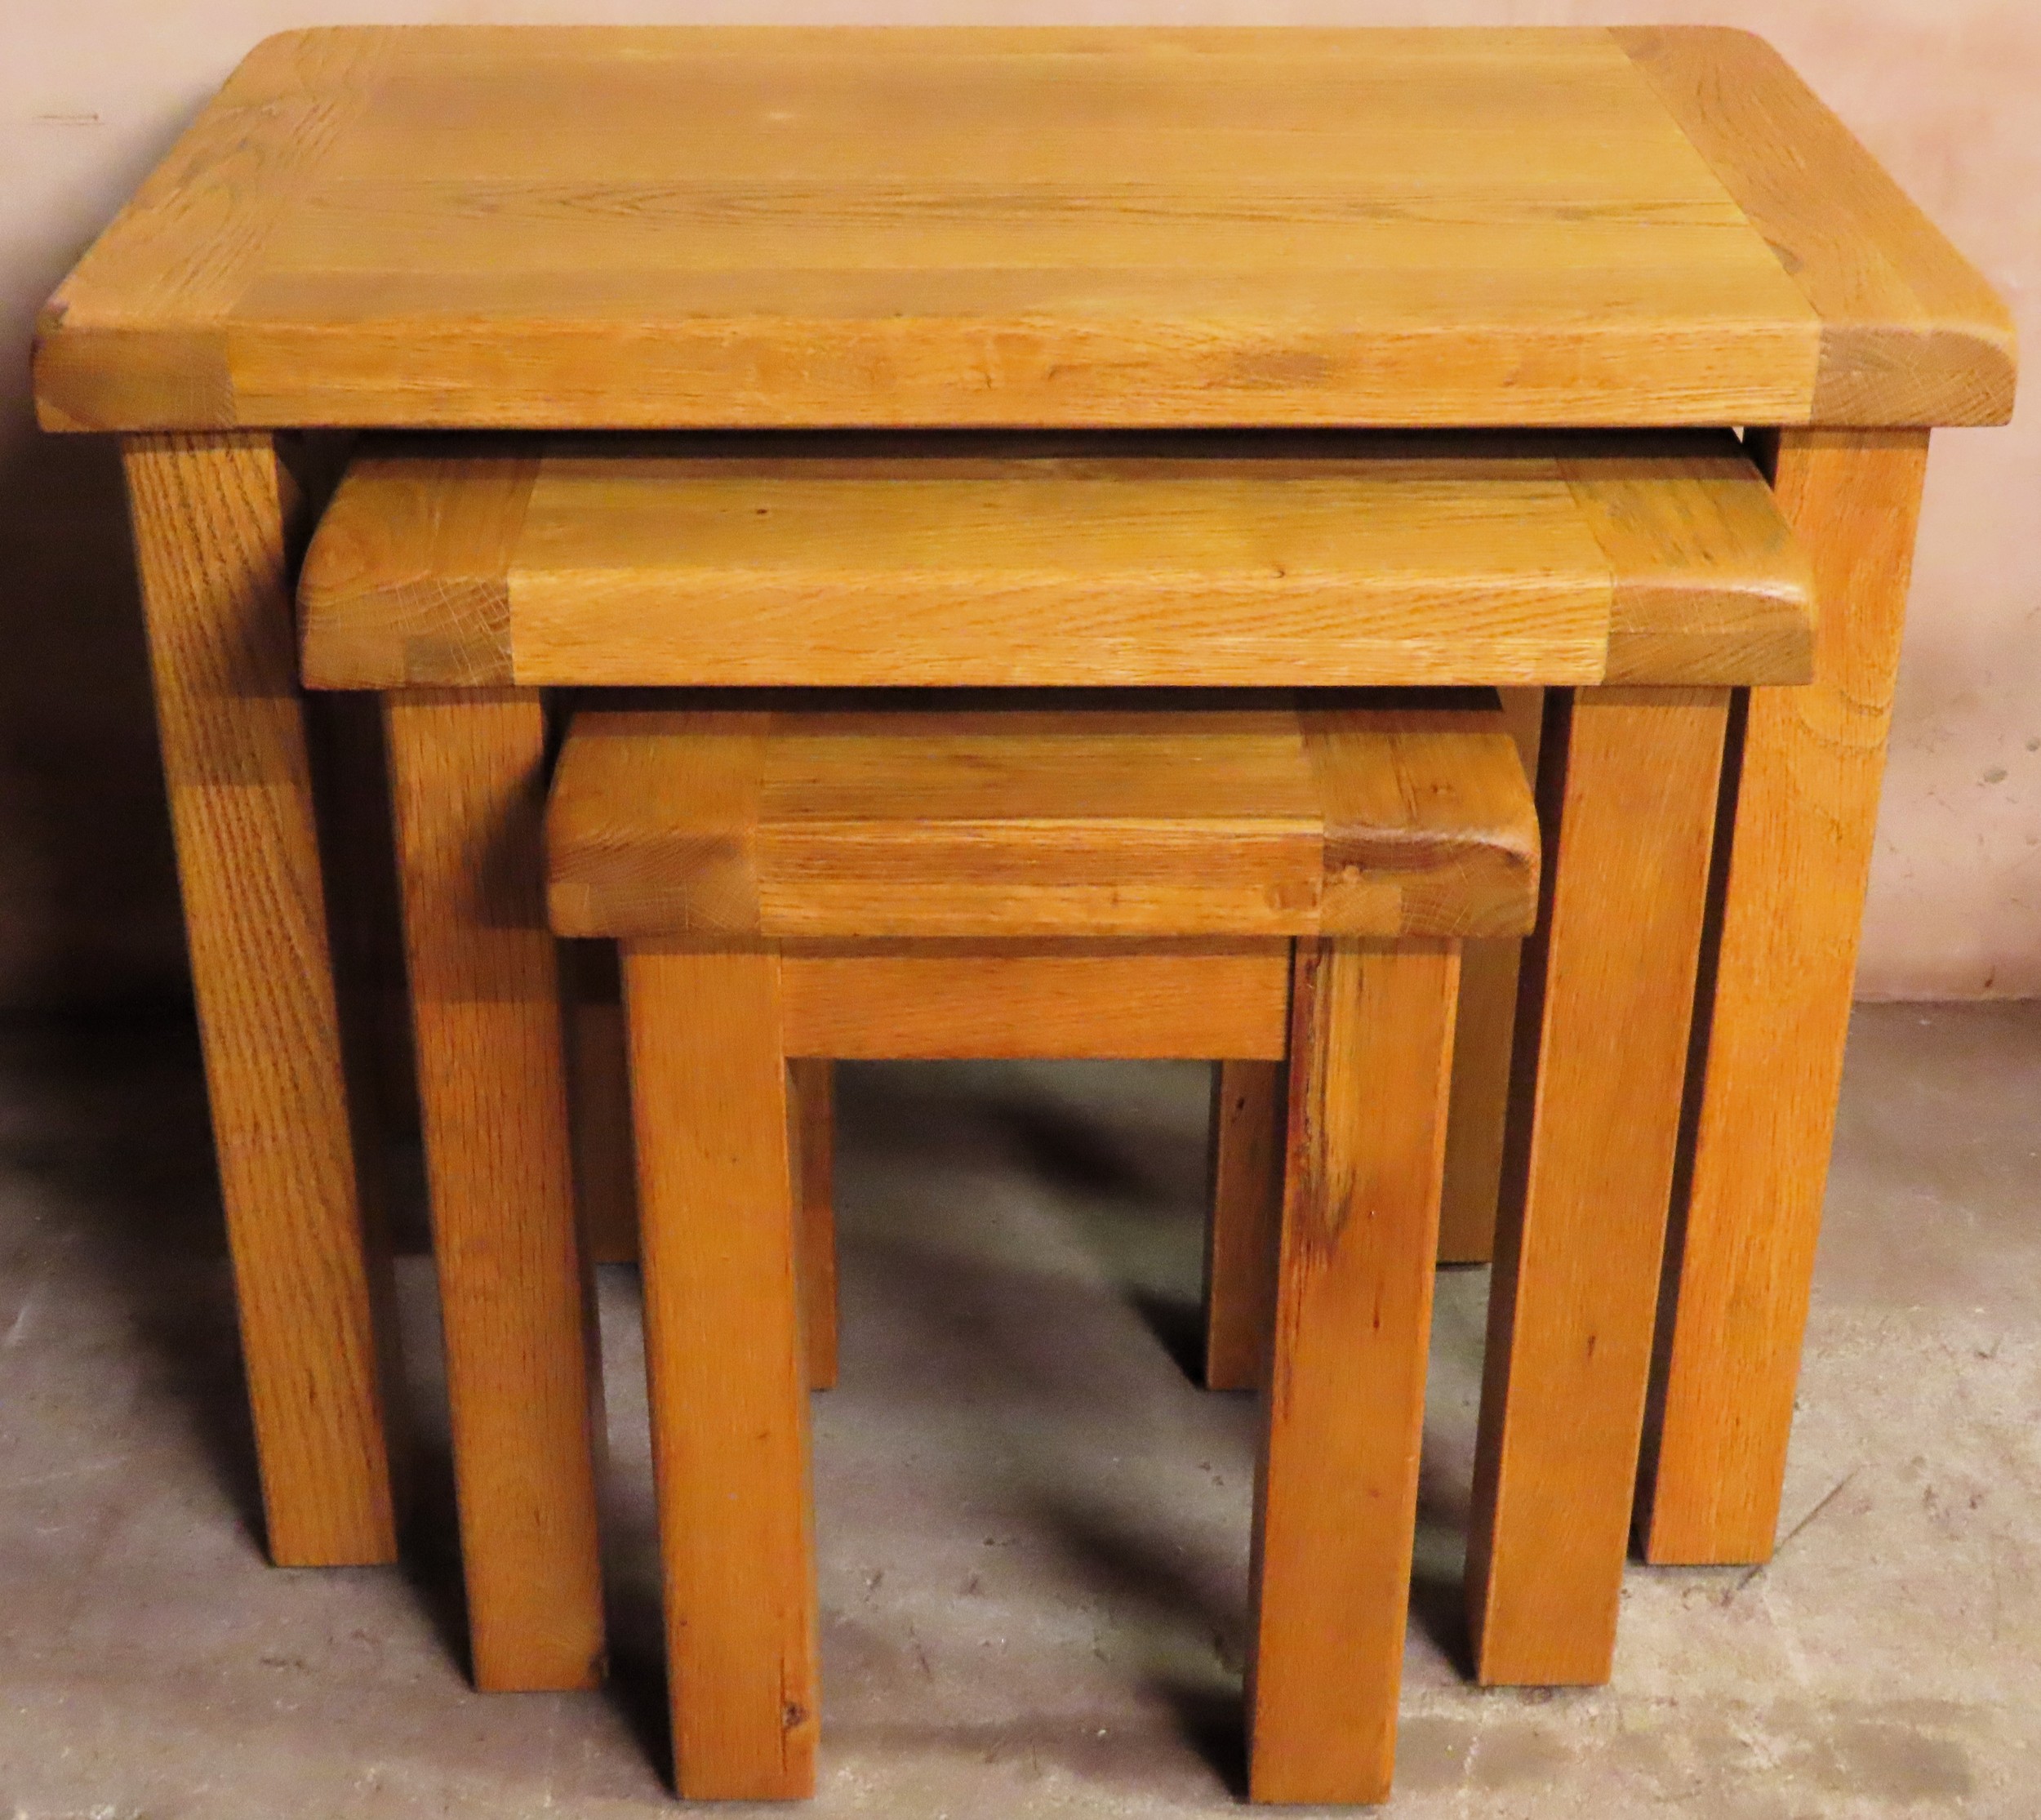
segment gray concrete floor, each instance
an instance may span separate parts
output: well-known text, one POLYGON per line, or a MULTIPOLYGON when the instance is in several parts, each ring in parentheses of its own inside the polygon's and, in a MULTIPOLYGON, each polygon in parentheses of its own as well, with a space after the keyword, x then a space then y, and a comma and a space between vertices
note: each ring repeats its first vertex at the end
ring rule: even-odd
MULTIPOLYGON (((817 1816, 1191 1815, 1234 1805, 1252 1418, 1249 1399, 1198 1393, 1172 1359, 1190 1332, 1198 1269, 1205 1075, 1199 1068, 996 1066, 847 1070, 843 1095, 843 1384, 816 1405, 826 1732, 817 1816)), ((616 1684, 600 1694, 478 1697, 462 1678, 442 1419, 428 1416, 419 1542, 407 1569, 281 1573, 263 1564, 193 1041, 176 1027, 0 1032, 0 1816, 14 1820, 273 1820, 275 1816, 656 1815, 673 1807, 664 1785, 651 1519, 632 1273, 607 1270, 603 1295, 612 1419, 616 1684)), ((1475 1691, 1460 1675, 1456 1591, 1486 1284, 1480 1270, 1442 1279, 1397 1796, 1401 1816, 2034 1816, 2041 1797, 2041 1006, 1866 1008, 1856 1023, 1780 1552, 1763 1570, 1630 1571, 1616 1675, 1607 1689, 1550 1694, 1475 1691)), ((427 1412, 437 1400, 429 1266, 403 1266, 408 1355, 427 1412)))

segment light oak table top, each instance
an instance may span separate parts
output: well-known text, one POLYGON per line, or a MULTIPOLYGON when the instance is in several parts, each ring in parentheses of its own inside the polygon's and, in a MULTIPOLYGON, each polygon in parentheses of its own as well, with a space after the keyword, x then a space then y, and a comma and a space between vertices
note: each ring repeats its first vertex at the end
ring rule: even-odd
POLYGON ((547 807, 548 906, 556 934, 603 937, 697 935, 776 941, 1081 941, 1342 936, 1470 937, 1527 934, 1536 914, 1540 850, 1537 817, 1516 744, 1486 691, 1394 698, 1309 696, 1226 709, 1148 694, 1136 705, 935 708, 582 713, 569 732, 547 807))
POLYGON ((36 391, 51 429, 153 430, 342 425, 574 427, 978 425, 1940 424, 2003 421, 2012 404, 2013 337, 2005 308, 1840 124, 1760 40, 1721 29, 1108 30, 373 27, 292 32, 259 46, 56 294, 39 322, 36 391))
POLYGON ((1811 676, 1814 597, 1807 564, 1757 467, 1726 429, 1578 434, 1003 435, 367 438, 318 526, 299 584, 303 678, 310 687, 1085 685, 1736 684, 1804 683, 1811 676))

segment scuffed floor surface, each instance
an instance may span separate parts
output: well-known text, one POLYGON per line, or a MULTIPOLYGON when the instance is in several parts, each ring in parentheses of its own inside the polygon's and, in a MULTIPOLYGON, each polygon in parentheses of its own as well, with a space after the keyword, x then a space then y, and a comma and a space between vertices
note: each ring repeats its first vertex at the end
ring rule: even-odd
MULTIPOLYGON (((1201 1394, 1181 1371, 1198 1278, 1206 1075, 1198 1067, 972 1067, 847 1070, 840 1172, 846 1337, 843 1386, 816 1404, 826 1734, 816 1818, 1208 1814, 1234 1810, 1252 1426, 1251 1399, 1201 1394)), ((673 1811, 663 1778, 648 1471, 632 1273, 603 1273, 612 1429, 616 1684, 603 1694, 478 1697, 462 1679, 428 1266, 403 1266, 407 1350, 424 1420, 419 1540, 408 1569, 282 1573, 262 1563, 193 1041, 174 1028, 0 1034, 0 1820, 278 1820, 278 1817, 647 1816, 673 1811)), ((1858 1015, 1779 1555, 1764 1570, 1630 1571, 1614 1684, 1581 1693, 1479 1693, 1461 1680, 1456 1594, 1486 1281, 1479 1270, 1442 1279, 1395 1816, 1705 1815, 1714 1820, 2041 1813, 2041 1006, 1865 1008, 1858 1015)))

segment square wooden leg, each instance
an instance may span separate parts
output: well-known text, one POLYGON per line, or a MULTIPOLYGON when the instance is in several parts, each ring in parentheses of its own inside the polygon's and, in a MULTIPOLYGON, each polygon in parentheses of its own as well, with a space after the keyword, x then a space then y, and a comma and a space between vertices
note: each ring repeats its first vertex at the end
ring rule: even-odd
POLYGON ((293 489, 267 434, 130 437, 123 452, 159 727, 272 1558, 285 1566, 367 1564, 395 1559, 397 1531, 368 1204, 380 1164, 351 1115, 304 714, 297 680, 290 574, 293 489))
POLYGON ((1282 1197, 1284 1070, 1282 1062, 1229 1060, 1215 1065, 1209 1130, 1209 1195, 1204 1284, 1206 1388, 1216 1391, 1252 1390, 1262 1385, 1273 1317, 1278 1230, 1282 1197))
MULTIPOLYGON (((1214 1390, 1251 1390, 1262 1384, 1274 1296, 1274 1234, 1280 1204, 1283 1073, 1278 1066, 1262 1062, 1228 1061, 1216 1070, 1211 1120, 1210 1192, 1204 1293, 1206 1387, 1214 1390)), ((1463 946, 1438 1248, 1440 1264, 1487 1262, 1492 1256, 1511 1066, 1521 943, 1514 939, 1470 941, 1463 946)), ((1505 716, 1529 776, 1536 776, 1542 731, 1545 690, 1520 688, 1501 692, 1505 716)))
MULTIPOLYGON (((577 1192, 589 1255, 597 1263, 636 1263, 639 1257, 636 1171, 630 1123, 628 1054, 614 943, 581 941, 562 945, 562 963, 570 979, 571 1086, 577 1192)), ((838 1374, 836 1258, 834 1214, 834 1063, 825 1058, 800 1058, 789 1063, 799 1187, 803 1325, 812 1390, 833 1388, 838 1374)))
POLYGON ((1781 509, 1812 558, 1819 603, 1814 682, 1806 688, 1751 690, 1741 753, 1689 1191, 1674 1242, 1674 1302, 1654 1395, 1639 1524, 1647 1559, 1659 1563, 1759 1563, 1773 1547, 1848 1026, 1864 893, 1868 879, 1928 440, 1926 430, 1786 430, 1777 436, 1774 483, 1781 509))
POLYGON ((638 1257, 635 1168, 629 1111, 628 1059, 615 944, 606 941, 562 941, 558 946, 570 1057, 569 1081, 576 1200, 587 1250, 594 1264, 636 1263, 638 1257))
POLYGON ((665 1592, 677 1786, 683 1799, 781 1800, 812 1794, 819 1724, 815 1570, 811 1529, 807 1404, 789 1097, 776 954, 646 941, 625 945, 623 965, 639 1179, 647 1351, 665 1592))
POLYGON ((1469 1546, 1467 1598, 1478 1678, 1485 1683, 1595 1684, 1607 1679, 1612 1653, 1678 1132, 1728 708, 1726 690, 1555 692, 1539 781, 1546 894, 1538 933, 1525 943, 1517 1078, 1503 1179, 1469 1546))
MULTIPOLYGON (((1493 1255, 1510 1091, 1522 942, 1514 938, 1470 941, 1464 944, 1439 1235, 1439 1261, 1442 1265, 1489 1262, 1493 1255)), ((1545 691, 1528 687, 1501 691, 1504 714, 1529 777, 1537 777, 1545 691)))
POLYGON ((837 1262, 834 1212, 834 1064, 827 1058, 801 1058, 789 1062, 790 1142, 796 1184, 801 1311, 809 1388, 817 1390, 834 1388, 838 1375, 837 1262))
POLYGON ((545 921, 540 833, 545 732, 539 700, 531 692, 474 691, 398 694, 386 699, 386 718, 435 1253, 438 1270, 474 1677, 483 1689, 564 1689, 598 1684, 603 1672, 603 1631, 596 1501, 600 1391, 573 1194, 557 948, 545 921))
POLYGON ((1452 944, 1298 943, 1292 1003, 1286 1165, 1274 1343, 1254 1526, 1255 1641, 1248 1680, 1251 1796, 1260 1802, 1363 1803, 1385 1800, 1390 1787, 1407 1606, 1459 954, 1452 944))

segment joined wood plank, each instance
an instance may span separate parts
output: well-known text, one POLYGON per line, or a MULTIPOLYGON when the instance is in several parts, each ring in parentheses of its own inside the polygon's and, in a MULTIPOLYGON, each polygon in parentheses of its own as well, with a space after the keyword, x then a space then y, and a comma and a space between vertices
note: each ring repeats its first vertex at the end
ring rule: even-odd
POLYGON ((264 44, 62 288, 38 323, 38 407, 51 428, 225 428, 251 423, 522 427, 1705 423, 1990 417, 2009 401, 2010 346, 1981 284, 1776 60, 1726 33, 1089 30, 1021 36, 952 30, 572 31, 420 28, 325 30, 264 44))
POLYGON ((1803 683, 1812 676, 1814 590, 1811 570, 1760 474, 1733 434, 1580 439, 1557 456, 1559 467, 1613 572, 1613 599, 1605 681, 1612 686, 1803 683))
MULTIPOLYGON (((1364 708, 1305 707, 1301 714, 1305 743, 1323 805, 1324 880, 1315 927, 1328 934, 1415 934, 1469 937, 1522 935, 1532 926, 1541 853, 1535 817, 1518 750, 1497 707, 1425 706, 1419 697, 1391 697, 1388 704, 1364 708)), ((1474 699, 1495 703, 1482 691, 1474 699)))
POLYGON ((376 29, 350 33, 278 34, 257 45, 58 289, 38 319, 35 354, 39 419, 46 429, 224 427, 238 421, 227 318, 260 267, 268 243, 332 146, 367 109, 396 34, 376 29), (73 310, 94 320, 88 333, 78 335, 73 310))
POLYGON ((400 441, 384 441, 365 450, 349 469, 350 508, 322 523, 300 589, 304 672, 320 688, 380 688, 508 685, 513 679, 511 608, 506 554, 515 547, 541 464, 540 443, 498 441, 479 451, 400 441))
POLYGON ((1612 662, 1625 680, 1776 682, 1803 678, 1811 639, 1807 573, 1761 478, 1732 436, 1722 434, 1596 438, 1238 435, 1226 437, 482 439, 447 457, 423 441, 371 440, 320 528, 302 585, 306 678, 317 687, 419 686, 443 680, 603 686, 1537 683, 1598 682, 1612 662))
POLYGON ((806 940, 1233 937, 1328 932, 1506 934, 1527 928, 1536 883, 1536 831, 1514 745, 1479 691, 1437 705, 1265 708, 1109 705, 750 713, 643 710, 583 714, 563 750, 548 814, 550 911, 554 928, 571 936, 688 932, 806 940))
POLYGON ((2017 358, 2012 316, 2004 302, 1770 46, 1752 33, 1728 29, 1627 27, 1612 32, 1821 318, 1821 358, 1808 420, 1816 424, 1918 425, 2003 424, 2012 415, 2017 358))

